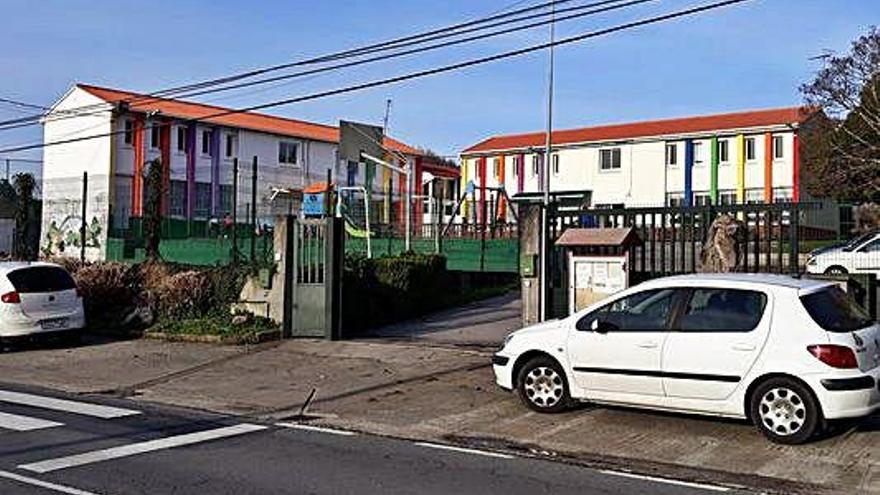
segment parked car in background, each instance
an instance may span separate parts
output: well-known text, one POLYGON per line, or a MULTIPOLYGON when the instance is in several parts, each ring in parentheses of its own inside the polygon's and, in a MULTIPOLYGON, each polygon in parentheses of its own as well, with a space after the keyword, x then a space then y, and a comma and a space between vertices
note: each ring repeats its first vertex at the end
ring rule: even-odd
POLYGON ((0 262, 0 339, 10 339, 52 334, 56 335, 63 334, 73 337, 78 337, 79 333, 85 326, 85 315, 82 301, 73 278, 63 267, 55 264, 39 262, 0 262))
POLYGON ((546 322, 511 333, 492 360, 498 386, 516 391, 526 405, 539 412, 559 412, 580 401, 748 419, 771 441, 794 444, 809 440, 829 420, 867 416, 880 407, 880 327, 834 283, 775 275, 743 274, 703 274, 671 277, 645 282, 563 319, 546 322))
POLYGON ((807 261, 806 272, 816 274, 841 275, 849 274, 870 273, 880 278, 880 230, 874 230, 854 238, 847 242, 811 251, 807 261))

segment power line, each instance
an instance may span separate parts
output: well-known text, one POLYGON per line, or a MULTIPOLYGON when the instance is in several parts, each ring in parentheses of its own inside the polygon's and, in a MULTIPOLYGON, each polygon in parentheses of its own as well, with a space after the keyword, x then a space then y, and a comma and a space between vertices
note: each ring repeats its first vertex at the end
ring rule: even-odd
MULTIPOLYGON (((487 17, 481 18, 394 39, 309 59, 281 64, 253 70, 200 82, 179 86, 157 91, 146 95, 140 95, 130 100, 123 102, 128 104, 143 103, 138 99, 148 101, 161 99, 175 93, 196 90, 215 85, 223 84, 297 66, 321 63, 344 58, 356 57, 382 49, 394 49, 398 44, 407 42, 422 37, 434 35, 446 31, 455 30, 535 10, 545 9, 549 6, 570 2, 574 0, 553 0, 536 5, 511 11, 506 13, 492 14, 487 17)), ((32 126, 45 116, 41 114, 0 122, 0 126, 32 122, 32 126)), ((95 104, 57 112, 62 115, 85 110, 94 110, 100 108, 102 112, 107 110, 105 104, 95 104)), ((523 3, 517 2, 513 6, 523 3)))
MULTIPOLYGON (((402 75, 287 99, 220 112, 189 120, 196 122, 240 113, 244 113, 297 103, 388 85, 419 78, 449 72, 487 63, 523 55, 555 46, 566 45, 622 31, 675 19, 745 2, 750 0, 725 0, 627 23, 558 40, 498 54, 425 70, 402 75)), ((16 152, 112 136, 122 134, 124 130, 64 140, 0 149, 0 153, 16 152)), ((167 124, 149 124, 147 128, 160 127, 167 124)))
POLYGON ((0 102, 9 104, 15 106, 25 108, 44 110, 50 110, 50 108, 43 106, 24 102, 7 98, 0 98, 0 102))

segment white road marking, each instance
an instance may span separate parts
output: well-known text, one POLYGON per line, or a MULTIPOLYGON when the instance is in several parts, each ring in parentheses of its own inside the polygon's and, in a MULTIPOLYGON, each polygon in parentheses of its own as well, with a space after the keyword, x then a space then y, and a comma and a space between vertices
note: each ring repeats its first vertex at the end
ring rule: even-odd
POLYGON ((493 452, 467 448, 441 444, 422 442, 417 442, 414 444, 424 447, 436 449, 470 454, 503 459, 513 459, 514 456, 507 454, 493 452))
POLYGON ((38 473, 44 473, 146 453, 156 451, 200 443, 223 438, 250 433, 267 429, 266 426, 251 424, 241 424, 232 426, 152 440, 53 459, 46 460, 18 466, 18 468, 38 473))
POLYGON ((99 494, 53 483, 47 482, 32 478, 23 476, 13 473, 4 471, 0 471, 0 478, 6 479, 29 485, 47 489, 53 491, 70 495, 99 495, 99 494))
POLYGON ((606 470, 601 470, 600 473, 616 476, 668 484, 687 487, 707 490, 721 492, 727 492, 731 488, 715 485, 683 481, 667 478, 650 476, 620 471, 606 470))
POLYGON ((354 436, 358 434, 352 431, 342 430, 318 426, 295 423, 282 422, 280 423, 276 423, 276 426, 286 428, 317 432, 325 433, 343 436, 354 436))
POLYGON ((4 429, 18 431, 30 431, 60 426, 64 425, 61 423, 31 417, 5 413, 0 412, 0 429, 4 429))
POLYGON ((112 419, 140 414, 139 411, 66 400, 30 394, 0 390, 0 402, 4 402, 52 410, 77 414, 105 419, 112 419))

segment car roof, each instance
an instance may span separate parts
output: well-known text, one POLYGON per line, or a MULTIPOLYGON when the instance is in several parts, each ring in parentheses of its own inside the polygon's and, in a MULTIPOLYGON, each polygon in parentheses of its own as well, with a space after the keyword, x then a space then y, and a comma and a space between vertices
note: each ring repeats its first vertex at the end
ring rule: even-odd
POLYGON ((708 273, 706 274, 692 274, 671 276, 648 281, 643 285, 660 285, 665 286, 677 284, 694 284, 701 285, 712 282, 754 284, 787 288, 803 291, 810 291, 834 284, 828 281, 796 277, 786 275, 755 273, 708 273))
POLYGON ((43 262, 11 261, 0 262, 0 274, 6 274, 15 270, 28 267, 47 266, 55 267, 59 267, 61 266, 53 263, 43 262))

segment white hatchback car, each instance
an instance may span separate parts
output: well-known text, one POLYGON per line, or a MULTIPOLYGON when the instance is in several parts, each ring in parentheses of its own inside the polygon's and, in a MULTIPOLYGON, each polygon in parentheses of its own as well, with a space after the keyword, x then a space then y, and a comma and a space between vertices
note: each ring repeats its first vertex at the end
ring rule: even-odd
POLYGON ((844 275, 849 273, 858 274, 863 273, 874 274, 876 278, 880 279, 880 231, 874 230, 845 242, 812 251, 809 255, 806 265, 807 273, 835 275, 844 275))
POLYGON ((829 420, 865 416, 880 408, 880 327, 835 284, 775 275, 738 274, 674 276, 650 281, 626 290, 564 319, 546 322, 511 333, 492 360, 498 386, 516 391, 527 406, 539 412, 560 412, 579 400, 654 409, 750 419, 767 438, 780 443, 801 443, 812 437, 829 420))
POLYGON ((68 272, 62 267, 55 264, 39 262, 1 262, 0 267, 0 339, 8 339, 63 332, 74 335, 86 325, 83 304, 74 281, 68 272))

